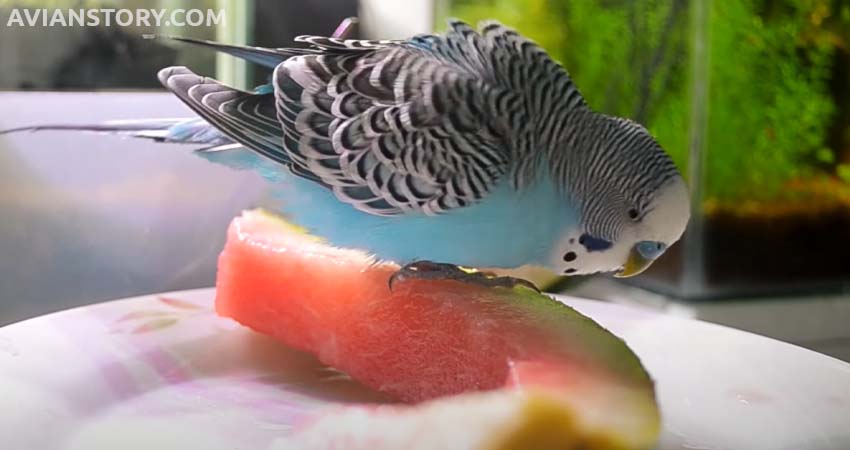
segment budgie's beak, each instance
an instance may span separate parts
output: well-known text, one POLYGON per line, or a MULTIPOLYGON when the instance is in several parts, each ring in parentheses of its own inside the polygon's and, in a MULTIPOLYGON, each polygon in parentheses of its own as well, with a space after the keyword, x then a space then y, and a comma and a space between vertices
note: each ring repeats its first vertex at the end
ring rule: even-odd
POLYGON ((649 267, 654 260, 646 257, 639 251, 637 245, 631 249, 626 262, 621 270, 614 275, 615 277, 622 278, 632 277, 641 273, 649 267))

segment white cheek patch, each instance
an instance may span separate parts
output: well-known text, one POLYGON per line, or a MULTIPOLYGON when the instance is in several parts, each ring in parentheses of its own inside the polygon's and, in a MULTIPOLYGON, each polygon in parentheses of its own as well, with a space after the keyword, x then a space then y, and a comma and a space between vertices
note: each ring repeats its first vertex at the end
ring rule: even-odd
POLYGON ((608 249, 600 251, 590 251, 580 243, 581 233, 569 233, 561 238, 552 250, 549 263, 551 268, 561 275, 583 275, 601 272, 613 271, 619 269, 624 262, 628 249, 626 248, 625 252, 621 249, 622 245, 615 245, 608 249))

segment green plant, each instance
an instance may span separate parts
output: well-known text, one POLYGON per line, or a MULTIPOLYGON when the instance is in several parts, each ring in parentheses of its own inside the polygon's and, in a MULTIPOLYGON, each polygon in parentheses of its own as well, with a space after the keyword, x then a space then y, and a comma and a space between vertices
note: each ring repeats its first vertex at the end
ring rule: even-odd
POLYGON ((742 197, 759 200, 776 198, 782 194, 782 187, 789 179, 814 176, 814 162, 819 154, 823 160, 827 125, 834 108, 827 86, 832 50, 830 46, 818 43, 808 44, 803 41, 803 36, 811 26, 810 18, 815 2, 805 0, 776 2, 748 0, 713 2, 711 38, 711 67, 709 145, 706 161, 707 180, 706 191, 712 197, 727 201, 742 197))

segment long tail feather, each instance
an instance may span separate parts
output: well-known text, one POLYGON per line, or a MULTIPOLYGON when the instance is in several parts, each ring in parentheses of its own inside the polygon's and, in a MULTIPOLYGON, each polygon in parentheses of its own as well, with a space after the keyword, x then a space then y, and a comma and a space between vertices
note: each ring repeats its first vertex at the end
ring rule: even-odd
MULTIPOLYGON (((271 48, 226 44, 212 41, 176 36, 160 36, 163 38, 207 48, 237 57, 268 68, 274 68, 290 57, 319 52, 315 49, 295 48, 271 48)), ((357 17, 350 17, 343 20, 333 33, 332 38, 345 39, 352 33, 358 22, 357 17)))
POLYGON ((14 128, 0 131, 0 135, 21 132, 59 131, 74 131, 91 132, 120 135, 154 140, 160 142, 203 145, 209 148, 232 145, 234 141, 200 118, 169 118, 167 119, 117 120, 91 124, 48 124, 14 128))
POLYGON ((153 119, 149 120, 111 121, 94 124, 46 124, 21 127, 3 130, 0 130, 0 135, 22 132, 31 132, 61 130, 86 131, 99 132, 133 132, 137 131, 166 129, 178 122, 187 119, 153 119))
POLYGON ((183 37, 163 36, 165 38, 185 43, 208 48, 234 56, 265 67, 273 68, 292 56, 301 55, 309 50, 277 49, 258 47, 233 45, 204 40, 183 37))
POLYGON ((4 130, 0 130, 0 135, 21 132, 62 131, 102 133, 149 139, 159 142, 169 143, 192 144, 198 146, 193 152, 209 162, 226 166, 238 170, 254 170, 266 179, 276 182, 281 179, 282 173, 279 166, 222 134, 201 118, 176 118, 174 119, 159 119, 111 121, 94 124, 55 124, 31 126, 4 130))

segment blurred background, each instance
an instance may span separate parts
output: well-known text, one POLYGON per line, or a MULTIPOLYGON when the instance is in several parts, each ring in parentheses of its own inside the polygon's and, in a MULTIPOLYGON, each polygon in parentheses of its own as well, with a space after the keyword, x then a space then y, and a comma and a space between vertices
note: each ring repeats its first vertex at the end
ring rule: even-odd
MULTIPOLYGON (((686 174, 694 200, 693 220, 685 237, 645 274, 626 282, 596 277, 545 281, 553 290, 579 296, 640 305, 757 332, 850 360, 850 0, 237 0, 0 0, 0 129, 39 123, 80 122, 192 114, 158 86, 155 75, 161 67, 179 64, 245 88, 262 83, 269 73, 230 58, 144 35, 168 34, 274 47, 285 46, 299 34, 330 34, 345 16, 359 16, 358 37, 397 38, 442 30, 445 18, 457 17, 472 23, 493 17, 536 40, 567 68, 592 108, 631 118, 647 126, 686 174), (215 26, 5 27, 14 8, 82 8, 222 9, 227 20, 215 26)), ((0 325, 68 307, 134 295, 213 285, 216 259, 228 220, 242 209, 267 204, 265 184, 257 175, 217 167, 193 155, 190 148, 102 136, 46 132, 0 136, 0 325)))

